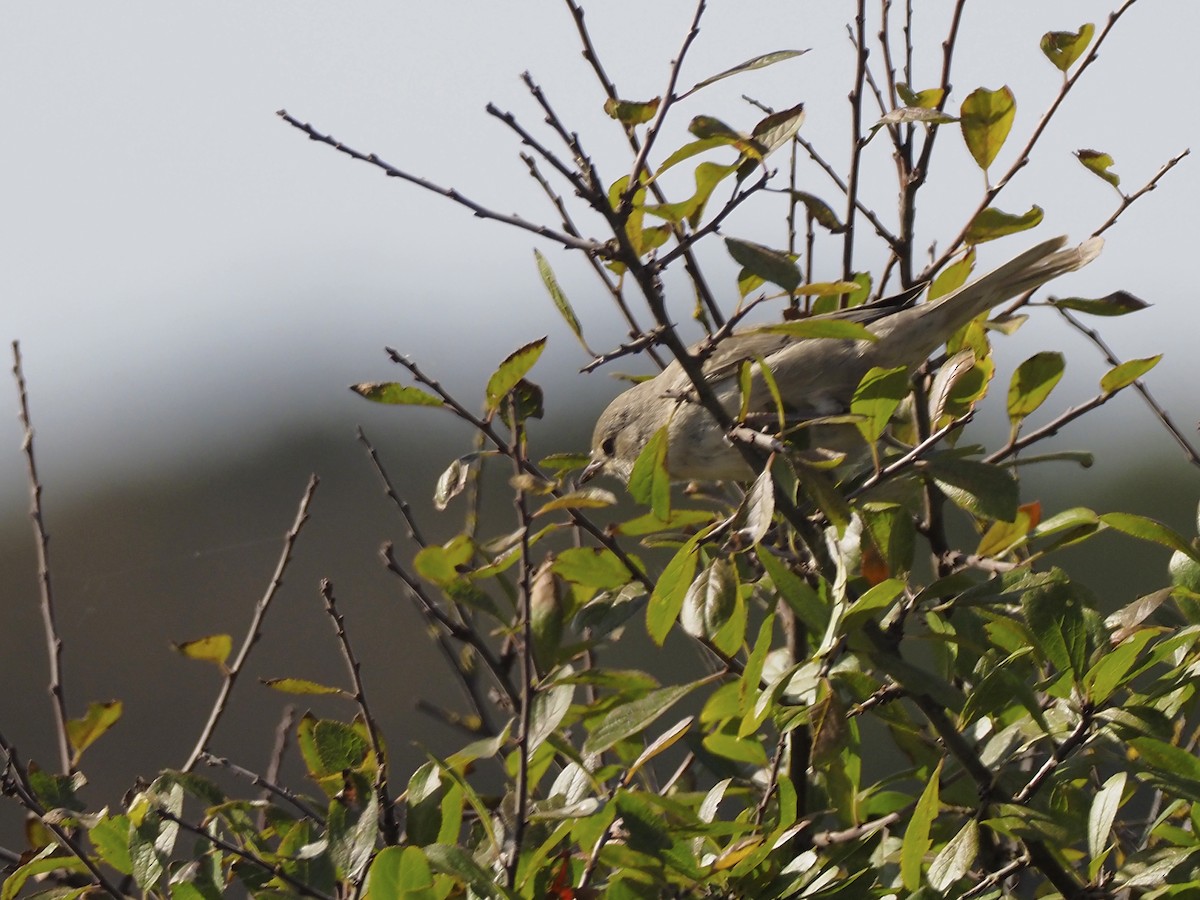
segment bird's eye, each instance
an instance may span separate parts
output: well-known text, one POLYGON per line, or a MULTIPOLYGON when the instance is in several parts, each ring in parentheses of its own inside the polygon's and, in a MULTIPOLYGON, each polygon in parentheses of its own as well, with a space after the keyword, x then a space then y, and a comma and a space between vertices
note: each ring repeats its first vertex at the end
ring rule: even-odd
POLYGON ((615 453, 615 439, 611 436, 604 439, 601 445, 602 452, 609 457, 613 456, 615 453))

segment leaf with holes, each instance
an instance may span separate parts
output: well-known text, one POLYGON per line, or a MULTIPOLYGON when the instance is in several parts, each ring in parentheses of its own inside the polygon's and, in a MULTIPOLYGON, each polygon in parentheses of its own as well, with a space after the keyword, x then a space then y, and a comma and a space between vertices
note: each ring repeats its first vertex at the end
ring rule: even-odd
POLYGON ((1081 55, 1089 44, 1094 33, 1094 24, 1086 23, 1076 32, 1048 32, 1041 37, 1040 46, 1043 53, 1056 68, 1065 73, 1081 55))

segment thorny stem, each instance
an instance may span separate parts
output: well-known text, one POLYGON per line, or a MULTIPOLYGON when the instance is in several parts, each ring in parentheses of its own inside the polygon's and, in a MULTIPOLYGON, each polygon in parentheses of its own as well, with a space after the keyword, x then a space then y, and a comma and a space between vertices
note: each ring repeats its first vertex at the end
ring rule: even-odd
POLYGON ((34 433, 29 407, 19 342, 12 341, 13 373, 17 386, 19 405, 19 418, 23 431, 22 448, 25 456, 30 487, 30 514, 36 540, 40 601, 44 635, 47 645, 50 681, 48 688, 51 698, 60 768, 62 774, 72 774, 74 768, 67 726, 68 722, 62 668, 63 641, 58 630, 49 556, 49 536, 47 532, 41 502, 42 490, 34 449, 34 433))
POLYGON ((283 548, 267 590, 257 603, 246 635, 237 657, 226 669, 224 681, 204 727, 193 750, 183 768, 186 773, 192 771, 202 754, 207 751, 213 734, 226 709, 234 686, 253 648, 262 635, 262 626, 267 612, 283 581, 283 577, 290 563, 296 540, 308 517, 308 509, 319 482, 317 475, 311 475, 292 526, 286 535, 283 548))

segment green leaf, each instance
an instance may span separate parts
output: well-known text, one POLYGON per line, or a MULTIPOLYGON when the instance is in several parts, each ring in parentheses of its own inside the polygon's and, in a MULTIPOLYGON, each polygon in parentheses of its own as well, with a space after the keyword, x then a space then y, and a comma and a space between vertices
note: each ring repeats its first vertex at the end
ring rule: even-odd
POLYGON ((756 549, 757 556, 770 579, 775 591, 782 595, 785 600, 808 630, 813 633, 822 634, 828 627, 829 611, 812 588, 780 559, 760 544, 756 549))
POLYGON ((1041 37, 1040 45, 1042 52, 1056 68, 1065 73, 1084 51, 1089 44, 1094 33, 1094 25, 1089 22, 1080 27, 1079 32, 1048 32, 1041 37))
POLYGON ((381 849, 372 862, 368 874, 367 890, 372 897, 383 898, 411 898, 415 900, 437 900, 439 894, 435 891, 432 871, 422 849, 414 846, 391 846, 381 849))
POLYGON ((1188 542, 1171 528, 1153 519, 1134 514, 1119 512, 1111 512, 1098 516, 1102 523, 1116 530, 1142 540, 1159 544, 1185 554, 1195 561, 1200 562, 1200 553, 1188 542))
POLYGON ((489 412, 497 411, 504 400, 534 365, 545 348, 546 338, 542 337, 519 348, 504 359, 489 379, 486 389, 486 404, 489 412))
POLYGON ((986 171, 994 160, 1009 134, 1015 113, 1015 99, 1011 90, 1005 86, 996 91, 978 88, 965 98, 961 107, 961 129, 969 151, 981 169, 986 171))
POLYGON ((358 768, 363 762, 369 750, 367 742, 360 733, 350 726, 333 720, 318 720, 310 714, 306 714, 297 726, 298 745, 304 758, 310 774, 318 779, 332 774, 339 775, 345 770, 358 768))
POLYGON ((102 736, 122 717, 123 705, 118 699, 102 703, 91 702, 84 717, 67 721, 67 734, 73 753, 72 757, 73 765, 77 765, 83 753, 88 747, 102 736))
POLYGON ((1109 836, 1119 808, 1127 779, 1127 772, 1120 771, 1110 777, 1096 794, 1089 812, 1088 825, 1088 849, 1090 858, 1096 860, 1104 853, 1109 843, 1109 836))
POLYGON ((813 220, 833 234, 839 234, 844 233, 845 229, 834 210, 823 200, 807 192, 792 190, 790 194, 792 200, 803 204, 807 213, 813 220))
POLYGON ((678 225, 686 219, 694 228, 702 218, 704 209, 714 190, 725 178, 737 171, 738 164, 723 165, 711 162, 703 162, 698 165, 694 173, 696 189, 692 197, 674 203, 645 205, 644 210, 646 214, 657 216, 678 225))
POLYGON ((626 101, 610 98, 606 100, 603 107, 606 114, 610 117, 628 126, 636 126, 651 120, 656 113, 661 103, 661 96, 648 101, 626 101))
POLYGON ((757 123, 752 131, 752 136, 763 149, 762 157, 765 157, 794 138, 805 119, 804 104, 803 103, 768 115, 757 123))
POLYGON ((1049 302, 1056 307, 1102 316, 1121 316, 1147 308, 1150 304, 1124 291, 1117 291, 1103 297, 1095 299, 1075 298, 1051 298, 1049 302))
POLYGON ((617 504, 617 497, 610 491, 599 488, 582 488, 553 499, 537 509, 534 514, 535 517, 557 510, 564 509, 605 508, 617 504))
POLYGON ((686 96, 720 80, 748 71, 766 67, 785 60, 797 57, 807 52, 807 50, 782 50, 758 56, 702 80, 693 86, 682 96, 686 96))
POLYGON ((933 844, 930 835, 931 827, 939 812, 939 783, 943 761, 939 761, 930 776, 905 830, 901 848, 901 877, 904 887, 909 891, 916 891, 920 886, 924 858, 933 844))
POLYGON ((15 900, 29 878, 52 872, 73 873, 88 873, 84 861, 72 856, 44 856, 39 855, 32 860, 16 867, 12 872, 8 874, 0 887, 0 900, 15 900))
POLYGON ((930 109, 936 108, 946 92, 941 88, 928 89, 915 93, 908 84, 901 82, 896 85, 897 92, 906 106, 930 109))
POLYGON ((311 695, 348 694, 343 689, 325 685, 310 680, 288 677, 271 679, 261 679, 262 684, 270 688, 285 693, 304 695, 311 695))
POLYGON ((766 535, 771 525, 775 509, 775 486, 770 465, 767 465, 758 476, 731 520, 731 527, 736 531, 740 546, 747 547, 758 544, 766 535))
POLYGON ((1107 182, 1115 188, 1119 188, 1120 182, 1119 176, 1111 171, 1114 161, 1110 154, 1088 149, 1075 150, 1075 157, 1090 171, 1107 182))
POLYGON ((995 208, 984 209, 972 220, 965 234, 966 243, 974 245, 1033 228, 1043 220, 1043 210, 1034 204, 1025 214, 1009 214, 995 208))
POLYGON ((1060 672, 1069 674, 1076 683, 1082 678, 1085 669, 1087 632, 1081 603, 1070 585, 1059 572, 1058 578, 1028 590, 1022 596, 1021 603, 1030 629, 1040 652, 1060 672))
POLYGON ((979 845, 978 822, 974 819, 968 819, 962 828, 942 849, 935 857, 929 868, 929 882, 936 891, 944 891, 961 878, 966 875, 978 855, 979 845))
POLYGON ((910 390, 910 385, 907 367, 889 368, 872 367, 864 376, 855 390, 850 406, 851 414, 862 417, 855 423, 868 443, 873 443, 880 438, 898 407, 910 390))
POLYGON ((476 548, 471 538, 460 534, 443 545, 429 545, 421 549, 414 558, 414 567, 419 575, 429 581, 440 586, 446 586, 458 580, 461 576, 459 568, 467 565, 474 557, 476 548))
POLYGON ((585 342, 582 332, 582 327, 569 301, 561 287, 550 265, 542 253, 535 248, 534 254, 537 267, 541 278, 554 304, 570 329, 575 335, 583 347, 589 354, 594 355, 585 342))
POLYGON ((832 339, 877 341, 877 336, 861 323, 844 319, 814 317, 787 322, 777 323, 748 330, 752 333, 756 332, 782 334, 799 339, 832 339))
POLYGON ((178 652, 189 658, 212 663, 223 669, 226 660, 232 649, 232 637, 227 634, 216 634, 180 643, 172 643, 172 647, 178 652))
POLYGON ((1132 384, 1158 364, 1162 357, 1162 353, 1148 358, 1130 360, 1122 363, 1109 370, 1101 379, 1100 386, 1103 392, 1107 394, 1114 393, 1132 384))
POLYGON ((709 639, 716 635, 729 619, 735 608, 738 589, 737 571, 725 557, 718 557, 698 575, 687 589, 679 617, 680 624, 685 632, 695 637, 709 639))
POLYGON ((963 285, 973 269, 975 263, 976 255, 974 246, 969 246, 966 253, 952 264, 946 267, 934 280, 930 287, 928 295, 928 301, 932 301, 957 289, 963 285))
POLYGON ((857 291, 859 287, 858 282, 844 281, 836 281, 832 282, 810 282, 799 286, 794 292, 799 295, 823 297, 828 296, 839 296, 857 291))
POLYGON ((966 459, 933 458, 926 461, 925 468, 938 486, 952 502, 974 515, 1007 522, 1013 522, 1018 510, 1019 494, 1017 483, 1006 468, 966 459))
POLYGON ((633 499, 640 504, 650 506, 653 513, 658 519, 667 519, 670 515, 670 477, 667 471, 668 439, 668 429, 665 425, 656 431, 646 443, 635 462, 628 481, 628 490, 633 499))
POLYGON ((437 871, 457 878, 470 887, 473 892, 485 898, 511 898, 515 899, 516 895, 495 882, 489 872, 479 865, 470 854, 466 853, 455 846, 440 844, 433 844, 424 848, 424 852, 432 867, 437 871))
POLYGON ((800 285, 802 278, 800 271, 791 255, 754 243, 726 237, 725 244, 731 256, 750 273, 759 277, 788 291, 795 291, 800 285))
POLYGON ((1016 425, 1042 405, 1062 377, 1065 369, 1065 359, 1062 353, 1051 351, 1046 351, 1034 355, 1021 363, 1013 374, 1007 398, 1007 410, 1011 422, 1016 425))
POLYGON ((661 688, 611 710, 584 741, 582 752, 585 756, 603 752, 626 738, 639 733, 664 714, 676 703, 698 686, 701 682, 692 683, 661 688))
POLYGON ((442 406, 443 400, 417 387, 403 385, 393 382, 378 383, 368 382, 350 386, 351 390, 368 400, 382 404, 397 405, 442 406))
POLYGON ((694 576, 697 562, 698 544, 704 532, 699 532, 685 543, 666 566, 656 582, 647 607, 647 629, 652 639, 661 646, 679 615, 686 595, 694 576))
POLYGON ((570 582, 584 586, 604 590, 622 587, 632 579, 632 574, 622 561, 609 550, 600 548, 579 547, 566 549, 558 553, 553 566, 553 571, 570 582))
POLYGON ((129 847, 130 821, 127 815, 104 815, 88 832, 88 836, 100 857, 105 863, 124 875, 132 875, 132 864, 129 847))

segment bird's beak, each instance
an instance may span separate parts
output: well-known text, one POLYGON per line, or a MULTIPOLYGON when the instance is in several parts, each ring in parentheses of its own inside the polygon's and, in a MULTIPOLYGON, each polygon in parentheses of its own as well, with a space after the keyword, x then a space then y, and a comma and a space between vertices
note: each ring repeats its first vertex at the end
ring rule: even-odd
POLYGON ((578 480, 578 484, 583 484, 589 481, 597 475, 601 473, 604 467, 604 459, 592 459, 583 470, 578 480))

